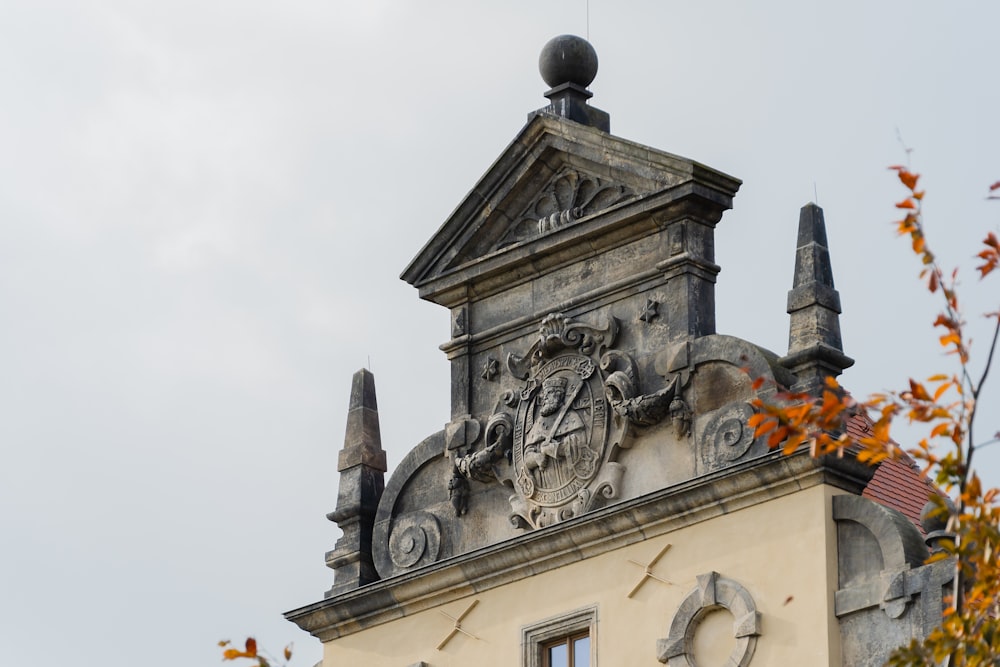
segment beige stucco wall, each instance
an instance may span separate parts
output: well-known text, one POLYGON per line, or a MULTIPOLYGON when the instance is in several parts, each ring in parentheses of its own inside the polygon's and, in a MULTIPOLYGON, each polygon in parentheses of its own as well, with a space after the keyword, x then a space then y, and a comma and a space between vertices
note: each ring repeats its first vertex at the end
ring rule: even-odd
MULTIPOLYGON (((656 639, 666 637, 673 614, 684 597, 694 588, 697 575, 714 571, 741 584, 751 594, 762 617, 762 629, 752 663, 759 666, 840 665, 839 642, 832 598, 836 583, 836 545, 830 498, 840 491, 824 485, 815 487, 686 527, 677 531, 445 604, 441 610, 456 618, 476 599, 478 603, 461 625, 478 640, 458 632, 440 651, 435 648, 455 625, 437 610, 427 610, 325 643, 323 667, 404 667, 422 661, 433 667, 515 667, 521 664, 521 629, 526 625, 587 606, 598 606, 597 664, 603 667, 656 665, 656 639), (648 562, 668 543, 673 545, 652 571, 675 585, 648 580, 631 599, 626 596, 643 574, 642 568, 627 561, 648 562)), ((696 645, 712 645, 712 639, 701 633, 731 632, 731 626, 713 616, 700 627, 696 645)))

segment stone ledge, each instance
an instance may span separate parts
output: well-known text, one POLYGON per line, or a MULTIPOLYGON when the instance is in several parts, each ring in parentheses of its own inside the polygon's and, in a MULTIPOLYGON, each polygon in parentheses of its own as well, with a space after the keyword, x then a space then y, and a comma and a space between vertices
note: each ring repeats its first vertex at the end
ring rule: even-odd
POLYGON ((286 613, 284 617, 324 642, 548 571, 729 513, 824 483, 859 494, 874 471, 855 461, 830 457, 815 461, 803 449, 789 457, 776 452, 641 497, 606 507, 563 523, 527 533, 514 539, 444 560, 286 613))

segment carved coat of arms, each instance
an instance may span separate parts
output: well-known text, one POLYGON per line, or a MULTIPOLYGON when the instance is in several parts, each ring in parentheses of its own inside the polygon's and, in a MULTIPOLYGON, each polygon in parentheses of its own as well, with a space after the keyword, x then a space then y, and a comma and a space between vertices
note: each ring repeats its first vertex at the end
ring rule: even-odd
POLYGON ((504 401, 514 414, 501 410, 490 416, 483 434, 486 447, 455 460, 455 474, 449 487, 458 515, 464 513, 467 494, 460 493, 467 478, 486 483, 496 480, 512 488, 510 520, 520 528, 538 528, 580 515, 601 501, 618 497, 625 467, 616 461, 619 448, 626 447, 629 424, 649 426, 668 416, 678 417, 679 404, 686 411, 675 379, 655 394, 639 394, 635 361, 626 353, 611 348, 618 332, 618 322, 612 317, 602 326, 594 327, 553 312, 542 320, 538 337, 524 356, 508 355, 507 365, 512 375, 523 383, 516 391, 508 391, 504 401))
POLYGON ((607 404, 601 379, 592 360, 580 354, 565 354, 546 362, 528 382, 528 386, 522 393, 514 431, 513 456, 517 487, 521 495, 546 508, 558 507, 573 499, 597 473, 604 451, 608 434, 607 404))

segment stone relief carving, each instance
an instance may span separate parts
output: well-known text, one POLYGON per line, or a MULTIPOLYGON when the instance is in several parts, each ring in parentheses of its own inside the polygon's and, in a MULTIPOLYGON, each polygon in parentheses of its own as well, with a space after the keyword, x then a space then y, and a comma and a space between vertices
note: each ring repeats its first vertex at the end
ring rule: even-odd
POLYGON ((640 312, 638 319, 646 323, 650 323, 659 316, 659 310, 660 302, 652 298, 647 298, 646 302, 640 312))
POLYGON ((671 667, 695 667, 693 648, 694 635, 701 620, 712 611, 720 609, 728 610, 734 616, 734 632, 736 643, 727 663, 727 667, 746 667, 750 663, 755 649, 757 637, 761 634, 761 616, 750 593, 736 581, 723 577, 716 572, 711 572, 697 576, 697 586, 682 601, 671 622, 668 636, 657 641, 657 659, 671 667))
POLYGON ((702 443, 702 460, 709 469, 721 467, 742 457, 754 443, 753 429, 747 426, 747 420, 755 411, 749 403, 734 403, 721 408, 711 415, 703 430, 702 443))
POLYGON ((462 516, 467 513, 468 507, 468 499, 470 491, 468 482, 456 466, 449 481, 448 486, 449 499, 455 510, 456 516, 462 516))
POLYGON ((590 175, 571 168, 563 168, 523 211, 511 229, 498 245, 502 247, 535 235, 548 232, 632 198, 637 195, 629 187, 590 175))
POLYGON ((417 511, 397 517, 388 541, 390 556, 394 564, 402 568, 408 568, 435 562, 440 551, 441 533, 437 517, 429 512, 417 511))
POLYGON ((511 449, 511 437, 514 427, 512 419, 506 413, 496 413, 488 420, 485 432, 486 448, 456 459, 456 472, 466 478, 486 483, 497 480, 498 476, 495 466, 502 461, 508 459, 511 449))
POLYGON ((467 334, 467 311, 465 307, 454 308, 452 312, 452 336, 457 338, 458 337, 467 334))
POLYGON ((484 380, 493 381, 496 379, 500 372, 499 362, 494 357, 488 357, 484 362, 482 371, 481 372, 481 376, 484 380))
MULTIPOLYGON (((538 337, 523 356, 509 354, 506 363, 512 377, 523 383, 518 390, 504 391, 485 427, 482 448, 454 458, 456 476, 484 483, 500 483, 512 488, 510 520, 519 528, 537 528, 583 514, 601 501, 618 497, 625 468, 616 460, 619 449, 629 447, 629 426, 652 426, 667 417, 690 424, 690 412, 681 398, 678 377, 672 377, 662 389, 646 395, 640 392, 636 363, 628 354, 612 348, 620 326, 614 317, 598 327, 576 321, 560 313, 551 313, 541 321, 538 337)), ((459 487, 458 481, 448 483, 453 499, 459 487)))
POLYGON ((693 412, 685 401, 676 395, 671 402, 668 410, 677 438, 685 438, 690 436, 693 417, 693 412))

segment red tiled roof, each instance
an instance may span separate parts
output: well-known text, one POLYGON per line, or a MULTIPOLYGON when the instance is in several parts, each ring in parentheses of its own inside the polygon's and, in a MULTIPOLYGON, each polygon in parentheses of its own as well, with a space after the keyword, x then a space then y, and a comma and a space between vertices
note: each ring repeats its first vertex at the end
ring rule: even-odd
MULTIPOLYGON (((923 475, 914 461, 904 453, 901 458, 882 462, 866 487, 862 495, 883 505, 901 512, 924 534, 920 518, 921 511, 931 495, 938 492, 929 479, 923 475)), ((857 413, 848 423, 848 432, 852 437, 859 438, 871 433, 871 422, 867 415, 857 413)))

